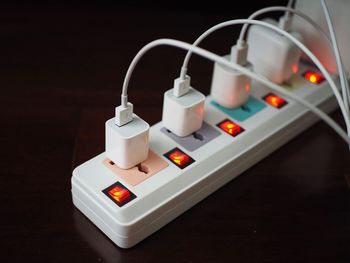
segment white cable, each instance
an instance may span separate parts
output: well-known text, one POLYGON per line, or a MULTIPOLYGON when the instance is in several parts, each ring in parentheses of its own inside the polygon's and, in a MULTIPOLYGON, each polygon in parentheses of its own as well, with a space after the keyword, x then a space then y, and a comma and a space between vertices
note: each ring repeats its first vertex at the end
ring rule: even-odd
MULTIPOLYGON (((321 3, 322 7, 327 23, 331 38, 332 45, 336 60, 336 62, 340 79, 342 89, 342 93, 344 102, 345 105, 344 105, 348 115, 349 115, 349 99, 350 101, 349 88, 348 81, 346 75, 346 73, 344 69, 344 65, 341 58, 340 53, 339 47, 337 41, 335 33, 334 26, 333 22, 331 18, 328 5, 325 0, 321 0, 321 3)), ((350 128, 348 125, 347 127, 347 133, 349 137, 350 135, 350 128)))
MULTIPOLYGON (((294 1, 293 0, 289 0, 287 6, 287 8, 292 8, 294 1)), ((291 11, 290 13, 290 11, 286 10, 285 15, 286 18, 289 18, 290 16, 291 11)))
POLYGON ((143 47, 136 55, 130 65, 124 80, 123 93, 126 97, 129 81, 134 69, 141 57, 148 51, 156 46, 165 45, 177 47, 182 49, 189 50, 194 53, 210 60, 221 64, 227 67, 238 71, 263 84, 267 86, 274 91, 289 99, 293 100, 299 103, 313 112, 320 118, 324 121, 350 145, 350 139, 340 126, 332 119, 326 114, 310 103, 303 99, 286 90, 282 87, 255 73, 239 65, 231 63, 223 58, 211 52, 205 50, 201 48, 193 46, 187 43, 181 41, 170 39, 159 39, 154 41, 153 41, 143 47))
POLYGON ((342 60, 340 56, 340 52, 338 44, 335 33, 334 26, 333 22, 331 18, 328 5, 325 0, 321 0, 322 7, 327 23, 331 38, 331 41, 333 48, 336 60, 336 62, 340 78, 341 85, 342 89, 342 93, 346 109, 348 114, 349 114, 349 103, 348 90, 349 88, 347 78, 344 69, 342 60))
MULTIPOLYGON (((268 23, 261 21, 245 19, 238 19, 224 22, 216 25, 206 31, 199 37, 197 39, 193 44, 195 47, 203 39, 211 33, 217 30, 217 29, 225 27, 230 25, 243 24, 253 24, 258 25, 269 28, 284 36, 296 44, 313 62, 318 68, 321 72, 330 85, 332 89, 340 108, 347 127, 350 127, 350 119, 348 115, 345 110, 344 104, 341 96, 333 80, 328 72, 319 60, 308 48, 292 35, 277 27, 268 23)), ((187 66, 188 60, 191 55, 191 51, 188 51, 184 61, 183 67, 180 74, 187 71, 187 66)))
MULTIPOLYGON (((271 6, 273 7, 269 7, 261 9, 257 11, 250 15, 248 19, 255 19, 256 17, 261 15, 265 13, 277 11, 288 11, 294 14, 299 16, 308 22, 314 27, 329 41, 330 45, 332 45, 331 41, 326 32, 316 23, 309 17, 305 14, 300 11, 288 7, 280 6, 271 6)), ((217 26, 224 23, 220 23, 204 32, 201 36, 199 36, 193 44, 193 45, 198 46, 200 42, 201 42, 210 34, 217 30, 225 26, 217 26)), ((192 52, 188 52, 183 62, 183 65, 181 69, 180 77, 183 78, 187 73, 187 69, 191 53, 192 52)), ((244 41, 247 29, 248 29, 249 24, 244 24, 241 30, 238 42, 240 41, 244 41)), ((228 24, 231 25, 233 24, 228 24)))
MULTIPOLYGON (((249 19, 254 19, 259 16, 266 13, 270 12, 281 11, 287 11, 294 14, 299 16, 308 22, 318 30, 327 38, 328 38, 328 36, 320 26, 316 23, 308 16, 304 13, 298 10, 289 7, 277 6, 271 6, 273 7, 269 7, 261 9, 251 14, 248 18, 249 19)), ((246 38, 247 31, 249 26, 249 24, 245 24, 242 28, 239 36, 239 40, 242 41, 246 38)))
POLYGON ((287 6, 288 8, 292 8, 294 0, 289 0, 287 6))

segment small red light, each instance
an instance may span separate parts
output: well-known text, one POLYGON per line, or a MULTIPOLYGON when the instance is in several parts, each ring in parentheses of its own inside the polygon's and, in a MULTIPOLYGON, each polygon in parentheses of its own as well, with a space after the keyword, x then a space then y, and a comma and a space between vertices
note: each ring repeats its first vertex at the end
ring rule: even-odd
POLYGON ((136 196, 124 186, 120 183, 118 182, 103 190, 103 191, 107 196, 119 206, 121 207, 135 198, 136 198, 136 196))
POLYGON ((313 84, 319 84, 325 80, 322 74, 318 73, 319 72, 310 71, 306 71, 303 75, 305 79, 312 83, 313 84))
POLYGON ((299 69, 298 64, 292 64, 292 71, 295 75, 297 73, 299 69))
POLYGON ((242 127, 228 119, 226 119, 218 124, 217 125, 218 127, 227 133, 235 137, 236 136, 245 130, 242 127))
POLYGON ((271 93, 270 93, 262 98, 270 105, 274 107, 279 109, 286 105, 287 103, 287 101, 281 97, 271 93))
POLYGON ((175 148, 165 154, 163 155, 177 166, 182 169, 188 166, 194 162, 196 161, 193 159, 188 155, 179 149, 177 148, 175 148))
POLYGON ((246 84, 245 87, 245 89, 247 93, 250 92, 251 88, 250 84, 246 84))

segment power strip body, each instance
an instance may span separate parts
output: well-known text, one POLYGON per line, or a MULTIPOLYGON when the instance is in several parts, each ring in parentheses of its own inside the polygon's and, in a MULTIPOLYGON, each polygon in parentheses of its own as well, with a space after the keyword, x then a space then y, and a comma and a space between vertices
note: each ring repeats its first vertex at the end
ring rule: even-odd
MULTIPOLYGON (((279 109, 269 106, 262 98, 272 91, 254 82, 252 96, 267 106, 240 122, 232 118, 213 104, 210 96, 206 97, 204 122, 220 132, 218 136, 192 151, 187 150, 165 133, 161 121, 150 128, 150 149, 170 165, 135 186, 129 184, 104 165, 105 153, 99 155, 79 166, 73 171, 72 182, 72 195, 75 206, 106 234, 114 243, 123 248, 130 248, 172 220, 259 161, 309 127, 317 121, 317 117, 295 102, 289 100, 287 105, 279 109), (115 183, 120 183, 134 194, 135 198, 120 208, 103 191, 115 183), (182 170, 163 155, 175 148, 181 149, 195 161, 182 170), (225 119, 230 119, 244 128, 243 132, 234 137, 221 130, 217 125, 225 119)), ((290 89, 293 93, 307 100, 328 113, 338 107, 327 81, 315 85, 310 83, 300 74, 293 78, 290 89)), ((316 69, 304 64, 299 66, 301 72, 316 69)))

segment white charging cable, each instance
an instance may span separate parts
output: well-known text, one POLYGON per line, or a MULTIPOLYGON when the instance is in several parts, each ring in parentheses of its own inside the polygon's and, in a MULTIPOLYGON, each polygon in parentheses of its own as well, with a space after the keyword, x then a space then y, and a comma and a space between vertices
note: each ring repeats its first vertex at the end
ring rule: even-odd
MULTIPOLYGON (((287 10, 286 11, 284 15, 280 17, 279 22, 279 27, 284 30, 289 32, 291 27, 292 21, 291 11, 287 10)), ((294 1, 293 0, 289 0, 287 5, 287 9, 288 8, 292 9, 294 1)))
MULTIPOLYGON (((325 0, 321 0, 321 3, 323 11, 325 15, 330 34, 331 38, 331 42, 333 47, 334 55, 335 53, 336 62, 340 78, 340 80, 342 88, 342 92, 344 103, 345 108, 347 111, 348 116, 349 114, 350 92, 349 89, 348 80, 344 69, 344 65, 340 55, 340 52, 336 37, 333 23, 330 15, 329 8, 325 0)), ((349 137, 350 135, 350 127, 348 126, 347 125, 347 131, 349 137)))
MULTIPOLYGON (((287 8, 292 8, 294 3, 294 0, 289 0, 287 6, 287 8)), ((285 14, 285 17, 288 18, 290 17, 290 12, 288 9, 285 14)))
POLYGON ((253 72, 239 65, 231 63, 225 59, 213 53, 203 49, 181 41, 170 39, 159 39, 149 43, 142 48, 136 55, 130 65, 124 80, 123 90, 123 94, 124 98, 127 98, 127 94, 128 86, 130 79, 134 69, 138 62, 145 53, 151 49, 157 46, 164 45, 172 46, 183 49, 189 50, 194 53, 210 60, 221 64, 227 67, 238 71, 263 84, 270 88, 272 90, 278 93, 287 98, 295 101, 307 108, 323 120, 350 145, 350 139, 344 130, 332 119, 326 114, 322 111, 307 101, 299 97, 288 91, 282 87, 272 82, 264 77, 253 72))
MULTIPOLYGON (((200 42, 210 34, 219 29, 227 26, 239 24, 249 24, 258 25, 269 28, 284 36, 290 40, 300 48, 313 62, 318 68, 330 85, 338 103, 347 127, 350 127, 350 118, 346 112, 344 104, 341 96, 338 89, 330 75, 323 65, 319 60, 308 48, 292 35, 277 27, 268 23, 262 21, 246 19, 239 19, 235 20, 231 20, 216 25, 212 27, 206 31, 200 36, 197 39, 193 44, 193 46, 197 46, 200 42)), ((185 77, 187 70, 187 65, 192 52, 188 51, 184 60, 183 66, 181 70, 181 77, 185 77)))
MULTIPOLYGON (((247 19, 255 19, 259 16, 267 13, 279 11, 284 11, 295 14, 296 15, 302 18, 309 23, 314 27, 320 32, 322 33, 325 38, 329 39, 329 38, 326 32, 316 23, 308 16, 304 13, 298 10, 289 7, 279 6, 271 6, 273 7, 268 7, 258 10, 250 15, 247 19)), ((249 25, 250 24, 244 24, 240 32, 239 39, 239 40, 243 42, 246 37, 247 32, 249 25)))
MULTIPOLYGON (((309 17, 305 14, 297 10, 293 9, 289 7, 279 6, 274 6, 270 7, 264 8, 255 12, 248 17, 249 20, 255 19, 257 17, 263 14, 276 11, 287 11, 294 14, 299 16, 308 22, 324 35, 324 37, 328 39, 331 44, 331 41, 328 36, 322 28, 309 17)), ((193 45, 197 46, 209 35, 215 31, 224 27, 232 25, 232 24, 225 25, 219 26, 226 22, 223 22, 207 30, 200 36, 196 40, 193 45)), ((181 70, 180 77, 183 79, 187 73, 187 69, 190 57, 191 57, 191 52, 188 52, 185 57, 181 70)), ((243 25, 237 42, 244 42, 247 30, 250 24, 247 23, 243 25)), ((234 19, 229 21, 235 21, 234 19)))
POLYGON ((332 44, 336 60, 336 62, 340 78, 340 80, 342 88, 342 93, 346 110, 349 115, 349 99, 350 101, 349 92, 349 87, 348 82, 345 71, 344 72, 344 67, 340 54, 340 52, 336 37, 333 23, 330 14, 328 5, 325 0, 321 0, 322 8, 325 15, 325 16, 329 30, 332 44))

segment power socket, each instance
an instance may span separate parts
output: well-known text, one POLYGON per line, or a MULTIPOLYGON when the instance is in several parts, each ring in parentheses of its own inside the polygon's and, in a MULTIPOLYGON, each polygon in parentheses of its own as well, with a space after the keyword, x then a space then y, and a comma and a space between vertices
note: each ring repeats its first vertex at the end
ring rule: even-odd
POLYGON ((150 150, 148 154, 148 158, 144 161, 140 163, 136 166, 129 169, 122 169, 116 165, 113 161, 107 158, 103 159, 103 164, 118 176, 124 180, 128 185, 135 186, 157 173, 168 166, 168 163, 152 151, 150 150))
POLYGON ((176 135, 169 130, 165 128, 161 128, 161 132, 162 132, 168 136, 185 149, 189 151, 193 151, 204 145, 214 139, 221 134, 220 133, 220 132, 205 122, 203 122, 202 127, 198 130, 190 135, 185 137, 180 137, 176 135))
MULTIPOLYGON (((74 169, 72 179, 72 195, 74 205, 117 245, 123 248, 130 248, 165 225, 216 190, 236 177, 319 120, 316 116, 297 103, 274 95, 268 88, 253 82, 251 97, 265 106, 261 109, 241 120, 225 111, 225 109, 217 107, 210 96, 206 96, 205 103, 204 122, 220 134, 191 151, 186 149, 185 145, 165 133, 161 121, 150 128, 150 149, 168 165, 156 173, 135 185, 130 184, 118 171, 113 171, 105 165, 106 157, 104 152, 86 162, 74 169)), ((300 73, 291 80, 289 90, 300 97, 305 99, 326 112, 330 112, 337 107, 337 103, 327 82, 312 84, 303 77, 304 72, 317 69, 305 64, 299 64, 300 73)))

